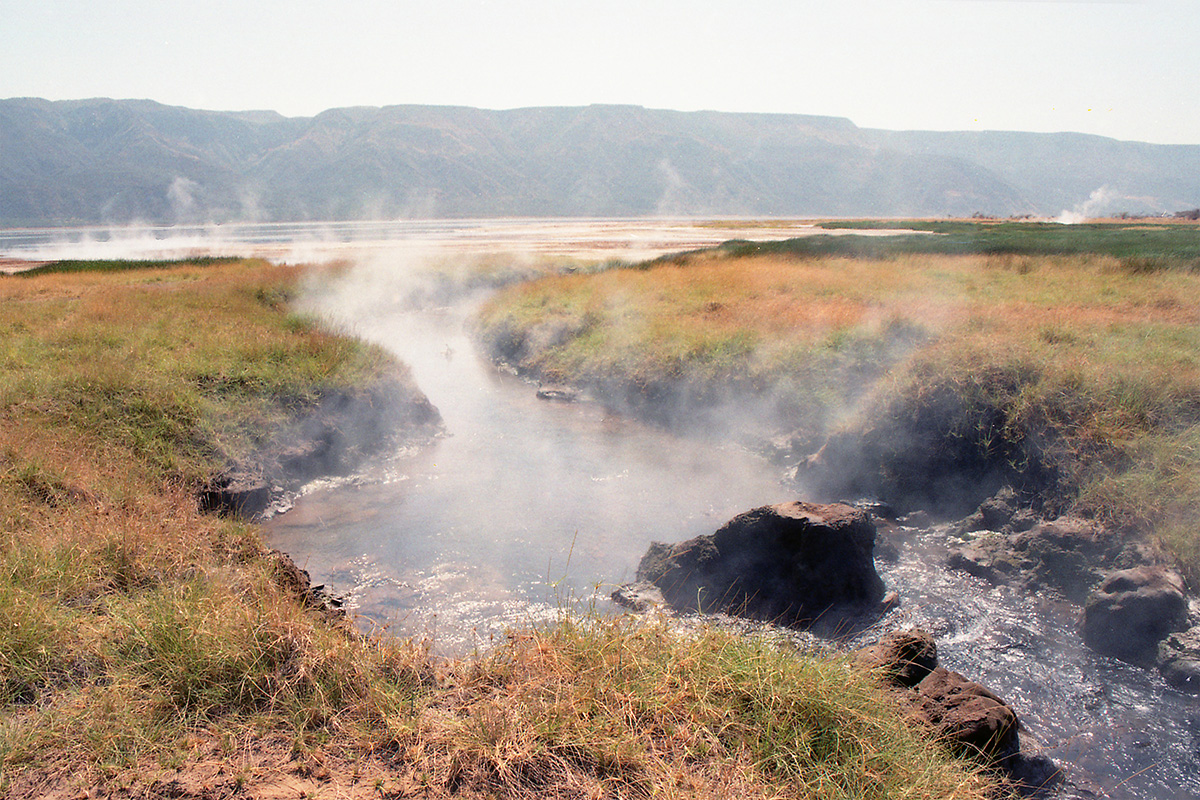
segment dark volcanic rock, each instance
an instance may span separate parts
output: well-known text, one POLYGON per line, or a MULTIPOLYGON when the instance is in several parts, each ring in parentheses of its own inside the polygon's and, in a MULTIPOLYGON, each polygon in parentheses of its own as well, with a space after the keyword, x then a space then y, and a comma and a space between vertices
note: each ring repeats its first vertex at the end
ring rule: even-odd
POLYGON ((875 527, 867 513, 843 504, 822 505, 794 502, 758 508, 735 517, 714 533, 673 545, 653 543, 639 565, 638 579, 658 585, 668 603, 677 608, 714 612, 718 611, 792 623, 811 623, 832 609, 862 609, 877 605, 885 592, 873 563, 875 527))
POLYGON ((1018 750, 1018 720, 1014 711, 999 697, 981 685, 970 680, 958 673, 937 667, 910 692, 915 717, 934 728, 940 736, 966 754, 980 757, 986 761, 994 761, 1010 756, 1018 750))
POLYGON ((273 567, 273 576, 277 584, 288 594, 301 601, 306 607, 324 612, 328 618, 339 618, 344 616, 343 599, 329 593, 323 584, 313 585, 308 572, 295 564, 291 557, 279 550, 270 550, 269 560, 273 567))
POLYGON ((1187 604, 1180 575, 1163 567, 1144 566, 1113 573, 1088 599, 1083 613, 1082 632, 1085 642, 1097 652, 1137 664, 1147 665, 1154 662, 1158 653, 1158 645, 1169 633, 1187 628, 1187 604))
POLYGON ((216 477, 200 494, 199 499, 201 511, 215 511, 247 517, 254 516, 266 508, 272 497, 271 486, 262 474, 249 473, 238 470, 233 470, 216 477))
POLYGON ((876 644, 856 652, 856 661, 866 668, 877 671, 891 684, 907 688, 915 686, 927 677, 938 665, 936 644, 932 635, 925 631, 917 629, 891 631, 876 644))
POLYGON ((880 675, 884 686, 897 694, 908 707, 913 718, 932 729, 936 736, 963 753, 1000 768, 1014 785, 1025 785, 1045 777, 1041 773, 1054 765, 1048 760, 1024 755, 1019 752, 1018 719, 1011 707, 991 691, 959 674, 938 666, 937 647, 932 635, 920 629, 890 631, 875 644, 855 652, 855 663, 880 675))
POLYGON ((1075 517, 1066 516, 1050 521, 1039 522, 1024 530, 1004 532, 987 531, 953 551, 948 558, 948 566, 981 577, 994 583, 1014 584, 1032 591, 1052 590, 1075 602, 1082 602, 1090 589, 1099 583, 1105 570, 1138 562, 1143 557, 1133 551, 1137 548, 1095 522, 1075 517))
POLYGON ((1186 631, 1171 634, 1159 644, 1157 662, 1158 667, 1167 682, 1176 688, 1194 694, 1200 694, 1200 627, 1194 627, 1186 631))

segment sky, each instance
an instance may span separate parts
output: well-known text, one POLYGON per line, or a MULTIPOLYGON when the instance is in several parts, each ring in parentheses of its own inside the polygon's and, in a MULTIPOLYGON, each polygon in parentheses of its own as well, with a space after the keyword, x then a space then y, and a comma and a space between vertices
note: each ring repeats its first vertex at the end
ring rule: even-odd
POLYGON ((893 129, 1075 131, 1157 143, 1200 144, 1200 1, 1194 0, 672 0, 213 0, 0 0, 0 98, 147 98, 166 104, 213 110, 272 109, 289 116, 310 116, 332 107, 407 104, 461 105, 492 109, 613 103, 668 109, 793 113, 847 117, 861 127, 893 129))

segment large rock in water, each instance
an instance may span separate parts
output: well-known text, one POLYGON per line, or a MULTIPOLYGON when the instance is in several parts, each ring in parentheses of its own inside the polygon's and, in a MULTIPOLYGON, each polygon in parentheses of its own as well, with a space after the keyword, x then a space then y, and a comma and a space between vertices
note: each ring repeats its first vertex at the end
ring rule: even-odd
POLYGON ((888 684, 910 689, 920 683, 938 666, 936 643, 932 635, 920 629, 892 631, 874 645, 860 650, 856 654, 856 661, 865 668, 878 672, 888 684))
POLYGON ((1097 652, 1137 664, 1148 665, 1154 662, 1158 653, 1158 644, 1172 632, 1187 628, 1187 606, 1181 577, 1173 571, 1160 567, 1148 566, 1114 572, 1088 599, 1083 613, 1082 634, 1086 643, 1097 652))
POLYGON ((640 564, 637 578, 657 585, 668 603, 677 608, 710 612, 716 611, 791 623, 811 623, 832 609, 851 610, 876 606, 884 595, 884 585, 874 567, 875 526, 866 512, 843 504, 824 505, 793 502, 762 507, 740 514, 711 535, 702 536, 674 545, 653 542, 640 564))
POLYGON ((1019 750, 1018 735, 1018 720, 1011 707, 991 691, 959 674, 939 666, 934 668, 910 693, 914 716, 937 731, 948 742, 965 754, 980 757, 985 761, 994 761, 1011 756, 1019 750))
POLYGON ((1014 711, 1005 701, 983 686, 939 665, 936 644, 929 632, 917 629, 891 631, 874 645, 857 651, 854 658, 859 665, 876 673, 886 688, 898 692, 915 720, 935 731, 938 738, 962 753, 977 758, 985 763, 999 765, 1015 779, 1023 780, 1017 771, 1026 772, 1037 765, 1031 758, 1019 756, 1018 719, 1014 711))

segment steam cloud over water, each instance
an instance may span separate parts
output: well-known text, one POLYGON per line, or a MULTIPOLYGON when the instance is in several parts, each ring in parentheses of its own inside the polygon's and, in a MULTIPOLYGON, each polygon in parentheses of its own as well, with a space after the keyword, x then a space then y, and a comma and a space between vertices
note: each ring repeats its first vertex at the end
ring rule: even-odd
MULTIPOLYGON (((471 637, 551 612, 572 597, 605 596, 614 584, 628 581, 651 539, 678 540, 709 532, 741 510, 777 501, 783 496, 776 469, 740 448, 684 439, 589 404, 557 404, 537 399, 532 385, 494 368, 475 354, 465 326, 479 294, 447 299, 431 290, 432 282, 429 256, 395 252, 364 259, 334 280, 309 284, 306 308, 394 352, 411 367, 418 384, 442 413, 448 435, 415 459, 398 463, 390 483, 360 489, 356 500, 334 492, 311 494, 271 526, 274 543, 292 553, 303 552, 313 576, 354 592, 360 609, 404 634, 436 632, 439 645, 452 650, 474 643, 471 637), (347 518, 347 505, 371 508, 370 518, 347 518)), ((471 256, 465 256, 449 271, 469 276, 471 256)))

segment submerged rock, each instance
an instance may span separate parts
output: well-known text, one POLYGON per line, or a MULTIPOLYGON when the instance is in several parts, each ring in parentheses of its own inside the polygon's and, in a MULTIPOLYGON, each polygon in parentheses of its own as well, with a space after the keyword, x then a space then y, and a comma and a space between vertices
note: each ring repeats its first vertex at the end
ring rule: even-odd
POLYGON ((579 394, 578 390, 568 386, 552 384, 541 384, 536 392, 536 397, 544 400, 568 403, 574 402, 578 400, 579 394))
POLYGON ((1082 636, 1092 650, 1135 664, 1148 665, 1157 661, 1159 643, 1171 633, 1187 627, 1187 607, 1182 578, 1175 572, 1164 567, 1145 566, 1115 572, 1088 598, 1082 617, 1082 636))
MULTIPOLYGON (((1105 571, 1137 562, 1141 557, 1117 535, 1092 521, 1064 515, 1054 520, 1038 522, 1026 528, 1023 521, 1017 531, 1003 524, 1000 531, 987 529, 956 548, 948 557, 947 565, 997 584, 1013 584, 1031 591, 1053 591, 1072 601, 1082 602, 1090 590, 1100 582, 1105 571)), ((992 518, 991 522, 999 522, 1003 518, 992 518)), ((987 515, 975 514, 970 519, 987 515)))
POLYGON ((844 504, 823 505, 793 502, 758 508, 735 517, 714 533, 677 544, 652 543, 639 566, 637 579, 655 584, 671 606, 679 609, 729 613, 790 623, 812 623, 823 615, 877 606, 884 595, 883 583, 875 569, 873 555, 875 528, 868 513, 844 504))
POLYGON ((1194 694, 1200 694, 1200 627, 1194 627, 1186 631, 1173 633, 1159 644, 1157 656, 1157 666, 1167 682, 1177 689, 1194 694))

